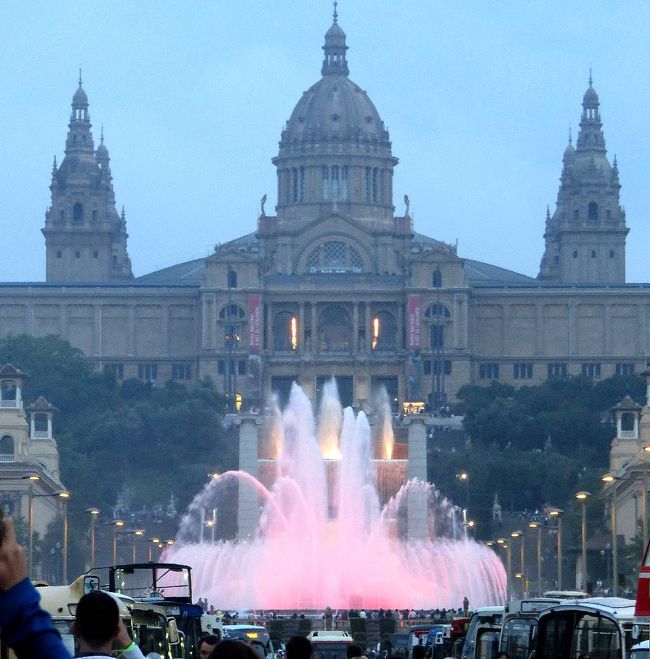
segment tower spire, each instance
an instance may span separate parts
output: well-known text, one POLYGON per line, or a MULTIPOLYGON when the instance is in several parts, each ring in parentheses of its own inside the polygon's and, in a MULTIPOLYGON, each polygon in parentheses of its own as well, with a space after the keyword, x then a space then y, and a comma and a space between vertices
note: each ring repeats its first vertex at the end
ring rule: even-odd
POLYGON ((338 19, 337 7, 338 3, 337 0, 334 0, 333 5, 334 9, 333 14, 333 21, 336 25, 338 21, 338 19))

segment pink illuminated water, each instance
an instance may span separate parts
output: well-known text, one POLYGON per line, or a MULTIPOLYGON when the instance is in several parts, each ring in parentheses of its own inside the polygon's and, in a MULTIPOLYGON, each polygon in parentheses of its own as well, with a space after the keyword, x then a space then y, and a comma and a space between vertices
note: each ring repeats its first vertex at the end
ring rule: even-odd
MULTIPOLYGON (((356 416, 350 408, 343 410, 331 400, 321 406, 320 433, 315 423, 310 402, 300 388, 294 385, 288 406, 274 427, 283 437, 271 439, 281 451, 276 464, 277 472, 270 490, 253 477, 242 472, 228 472, 209 482, 193 501, 183 519, 175 545, 166 552, 165 560, 192 565, 195 598, 202 597, 223 609, 305 609, 365 607, 370 608, 459 608, 466 595, 472 607, 500 603, 505 599, 506 578, 502 564, 492 550, 465 537, 459 530, 455 507, 432 486, 417 480, 408 481, 382 509, 376 486, 376 465, 372 459, 370 426, 363 411, 356 416), (258 493, 262 513, 254 539, 199 544, 201 512, 217 507, 221 485, 237 478, 240 487, 252 487, 258 493), (424 541, 406 539, 407 509, 415 498, 428 504, 427 537, 424 541), (322 454, 327 451, 328 456, 341 455, 334 470, 322 454), (331 434, 332 427, 340 433, 333 441, 331 434)), ((332 388, 323 395, 336 396, 332 388)))

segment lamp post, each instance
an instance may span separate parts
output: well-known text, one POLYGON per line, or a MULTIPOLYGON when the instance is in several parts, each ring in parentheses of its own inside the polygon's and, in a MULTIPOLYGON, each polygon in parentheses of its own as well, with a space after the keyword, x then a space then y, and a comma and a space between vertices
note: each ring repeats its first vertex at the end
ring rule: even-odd
POLYGON ((542 527, 541 523, 537 522, 531 522, 527 525, 532 529, 537 529, 537 587, 538 595, 541 595, 543 591, 542 582, 542 540, 541 533, 542 527))
POLYGON ((507 583, 507 596, 509 602, 512 594, 512 572, 511 549, 511 545, 504 538, 500 538, 496 541, 500 547, 506 550, 506 561, 507 583))
POLYGON ((612 596, 618 596, 618 558, 617 525, 617 503, 615 482, 620 478, 610 473, 605 473, 601 479, 605 484, 606 490, 611 490, 610 517, 610 521, 612 536, 612 596))
POLYGON ((33 500, 34 496, 32 482, 40 480, 40 476, 36 474, 29 474, 21 477, 21 479, 30 480, 28 491, 28 574, 31 578, 33 567, 33 500))
POLYGON ((132 562, 136 564, 136 538, 144 535, 145 531, 141 529, 137 529, 132 532, 132 562))
POLYGON ((100 510, 95 507, 91 507, 86 509, 86 513, 90 515, 90 555, 91 559, 90 563, 90 567, 93 567, 95 563, 96 545, 96 530, 95 528, 96 524, 96 520, 100 514, 100 510))
POLYGON ((66 491, 62 491, 57 494, 62 500, 63 512, 63 574, 62 579, 64 584, 68 584, 68 541, 68 501, 70 497, 70 493, 66 491))
POLYGON ((581 536, 582 558, 582 571, 583 575, 582 580, 582 590, 586 591, 587 587, 587 539, 586 516, 586 501, 592 495, 588 492, 584 491, 579 491, 575 496, 581 503, 582 512, 581 519, 581 536))
POLYGON ((468 510, 469 504, 469 475, 467 471, 463 470, 456 475, 458 479, 465 484, 465 509, 468 510))
POLYGON ((557 589, 562 591, 562 516, 562 510, 558 508, 553 508, 548 511, 549 516, 557 518, 557 589))
POLYGON ((160 546, 160 539, 156 537, 155 537, 150 540, 150 542, 148 546, 148 561, 152 563, 152 550, 154 546, 160 546))
POLYGON ((511 532, 511 538, 520 538, 520 557, 519 564, 520 562, 519 572, 515 576, 519 575, 523 575, 525 571, 525 540, 523 531, 519 530, 511 532))
POLYGON ((124 527, 124 521, 118 519, 114 519, 111 523, 113 527, 113 564, 116 565, 117 563, 117 529, 124 527))

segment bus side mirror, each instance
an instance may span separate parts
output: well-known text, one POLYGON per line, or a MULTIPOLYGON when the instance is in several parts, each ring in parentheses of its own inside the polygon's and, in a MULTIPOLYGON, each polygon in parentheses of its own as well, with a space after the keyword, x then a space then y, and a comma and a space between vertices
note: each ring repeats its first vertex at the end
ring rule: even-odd
POLYGON ((169 643, 172 645, 176 645, 180 642, 180 638, 178 629, 177 624, 175 618, 171 617, 167 619, 167 628, 169 643))

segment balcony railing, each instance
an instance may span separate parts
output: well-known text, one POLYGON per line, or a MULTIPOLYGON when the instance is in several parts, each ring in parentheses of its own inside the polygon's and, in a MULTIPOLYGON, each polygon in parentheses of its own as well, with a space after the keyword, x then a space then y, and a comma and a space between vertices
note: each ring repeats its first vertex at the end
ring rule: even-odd
POLYGON ((0 463, 15 462, 15 455, 13 454, 0 454, 0 463))
POLYGON ((0 408, 16 408, 20 407, 19 402, 20 401, 14 400, 0 400, 0 408))
POLYGON ((34 430, 31 435, 32 440, 33 439, 48 439, 49 435, 48 431, 38 430, 34 430))

